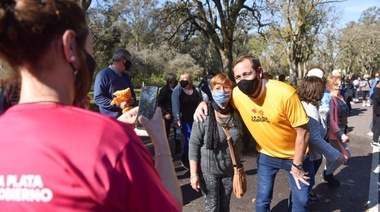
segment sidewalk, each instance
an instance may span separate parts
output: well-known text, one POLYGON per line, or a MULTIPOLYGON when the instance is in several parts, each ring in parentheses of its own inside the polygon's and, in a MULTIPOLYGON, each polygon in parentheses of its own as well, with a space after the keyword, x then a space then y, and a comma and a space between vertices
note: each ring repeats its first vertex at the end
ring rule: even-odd
MULTIPOLYGON (((321 176, 325 162, 323 162, 316 176, 316 184, 313 190, 318 195, 318 200, 314 205, 310 207, 310 211, 315 212, 328 212, 332 211, 347 212, 352 212, 379 211, 379 149, 373 149, 370 143, 372 138, 366 134, 370 131, 369 126, 372 114, 372 107, 362 107, 361 104, 352 104, 353 110, 349 117, 349 130, 351 157, 347 164, 341 166, 335 173, 336 177, 342 184, 337 187, 331 187, 327 184, 321 181, 321 176)), ((248 188, 246 194, 239 200, 233 194, 231 200, 231 211, 254 211, 254 204, 256 195, 257 179, 256 158, 254 152, 244 154, 243 162, 247 175, 248 188)), ((180 155, 174 155, 174 162, 178 178, 180 182, 184 201, 183 212, 204 211, 204 200, 200 193, 193 190, 189 183, 189 172, 183 169, 179 161, 180 155)), ((288 180, 285 172, 281 171, 277 174, 271 206, 271 212, 282 212, 287 210, 287 198, 289 194, 288 180)), ((169 142, 173 142, 172 138, 169 142)))

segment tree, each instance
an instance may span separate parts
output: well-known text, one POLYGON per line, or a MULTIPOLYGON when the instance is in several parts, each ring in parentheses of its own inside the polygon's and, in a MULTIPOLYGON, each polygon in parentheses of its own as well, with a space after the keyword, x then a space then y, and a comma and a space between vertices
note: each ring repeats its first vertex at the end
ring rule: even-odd
POLYGON ((196 0, 181 0, 176 3, 172 2, 166 2, 161 15, 161 24, 167 31, 166 38, 178 41, 183 41, 195 35, 200 35, 205 37, 214 48, 220 60, 223 67, 223 71, 228 73, 231 77, 233 56, 233 49, 235 34, 237 27, 244 31, 249 31, 254 28, 260 28, 266 25, 262 20, 260 12, 262 1, 258 0, 251 1, 241 0, 219 1, 221 0, 206 0, 202 1, 196 0))
POLYGON ((354 22, 349 23, 346 27, 341 30, 341 36, 339 42, 339 55, 341 63, 344 64, 345 68, 349 71, 355 67, 355 72, 360 72, 364 74, 368 74, 372 75, 375 70, 380 67, 380 39, 378 35, 378 30, 380 26, 380 8, 372 7, 363 12, 360 18, 358 23, 354 22))
POLYGON ((117 48, 127 48, 133 55, 132 67, 129 73, 131 75, 133 84, 138 88, 143 84, 162 85, 165 73, 170 72, 178 73, 186 71, 199 76, 203 70, 187 52, 183 53, 169 45, 164 41, 158 39, 158 34, 161 34, 160 29, 156 23, 157 4, 157 0, 148 0, 140 1, 134 0, 130 1, 122 0, 117 0, 113 1, 102 1, 88 9, 89 25, 94 37, 94 54, 98 65, 96 73, 110 64, 112 55, 117 48), (176 65, 171 64, 176 61, 176 65))
POLYGON ((297 85, 297 78, 302 76, 302 74, 298 72, 301 62, 305 63, 313 53, 313 46, 315 43, 317 35, 320 33, 323 23, 327 21, 327 14, 330 9, 327 4, 340 1, 322 0, 274 0, 272 1, 268 1, 268 6, 273 12, 277 18, 278 22, 272 26, 278 37, 284 40, 286 45, 286 54, 289 67, 290 83, 295 86, 297 85))
POLYGON ((360 31, 360 38, 357 43, 360 50, 359 55, 359 63, 361 67, 363 73, 367 73, 371 75, 375 71, 379 64, 380 60, 380 39, 379 35, 380 21, 380 8, 370 7, 362 13, 359 21, 360 27, 359 25, 360 31))

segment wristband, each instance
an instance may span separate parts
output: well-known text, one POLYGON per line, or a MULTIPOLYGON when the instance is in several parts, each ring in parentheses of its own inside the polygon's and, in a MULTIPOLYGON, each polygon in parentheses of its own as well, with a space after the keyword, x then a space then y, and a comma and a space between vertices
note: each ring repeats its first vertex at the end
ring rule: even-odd
POLYGON ((158 157, 166 155, 171 157, 171 154, 169 153, 163 152, 165 153, 159 153, 157 154, 159 155, 155 156, 155 161, 158 157))
POLYGON ((198 177, 198 174, 193 175, 195 176, 190 177, 190 180, 196 177, 198 177))

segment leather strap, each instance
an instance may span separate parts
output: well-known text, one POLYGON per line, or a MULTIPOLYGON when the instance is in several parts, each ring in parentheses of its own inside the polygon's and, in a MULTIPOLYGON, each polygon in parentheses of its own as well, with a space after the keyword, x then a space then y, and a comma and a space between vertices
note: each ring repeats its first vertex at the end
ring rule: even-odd
POLYGON ((233 146, 231 139, 232 141, 232 139, 228 131, 224 126, 223 128, 223 124, 221 122, 217 112, 215 110, 215 114, 216 120, 221 127, 225 134, 227 138, 227 141, 229 148, 232 161, 234 167, 237 167, 236 159, 233 146))

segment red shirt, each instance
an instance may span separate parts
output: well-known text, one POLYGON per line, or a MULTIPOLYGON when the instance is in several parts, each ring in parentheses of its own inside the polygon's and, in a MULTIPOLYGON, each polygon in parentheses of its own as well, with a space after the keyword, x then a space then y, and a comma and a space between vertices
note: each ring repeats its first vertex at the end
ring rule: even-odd
POLYGON ((51 104, 21 104, 14 106, 0 117, 0 205, 1 211, 160 211, 181 211, 173 196, 164 187, 152 161, 150 154, 133 130, 124 124, 112 118, 79 108, 50 103, 51 104))

